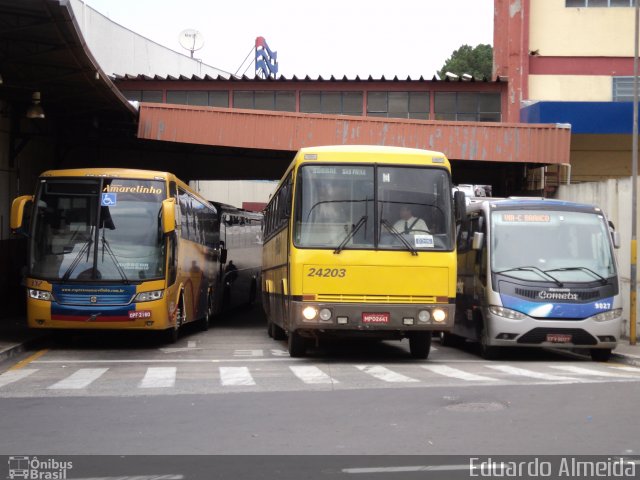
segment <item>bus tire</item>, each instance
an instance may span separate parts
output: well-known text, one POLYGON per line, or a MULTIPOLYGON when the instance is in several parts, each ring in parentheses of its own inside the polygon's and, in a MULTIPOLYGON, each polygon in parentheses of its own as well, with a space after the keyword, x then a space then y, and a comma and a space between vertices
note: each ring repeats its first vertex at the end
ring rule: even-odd
POLYGON ((213 310, 212 297, 210 290, 207 294, 207 302, 204 317, 200 321, 200 331, 207 331, 209 328, 213 310))
POLYGON ((306 352, 306 339, 299 334, 295 331, 290 331, 288 337, 288 351, 291 357, 303 357, 306 352))
POLYGON ((501 357, 501 353, 500 347, 497 347, 488 345, 488 340, 486 336, 487 335, 484 325, 480 333, 480 339, 479 343, 480 351, 480 356, 487 360, 495 360, 501 357))
POLYGON ((412 358, 421 359, 427 359, 430 352, 432 335, 431 332, 414 332, 409 336, 409 340, 410 352, 412 358))
POLYGON ((602 349, 598 349, 594 348, 590 350, 590 354, 593 361, 601 362, 605 362, 609 361, 610 358, 612 353, 612 349, 608 349, 606 348, 602 349))
POLYGON ((279 340, 277 341, 284 340, 286 337, 286 332, 279 326, 273 322, 270 322, 270 336, 275 340, 279 340))
POLYGON ((178 340, 180 327, 185 323, 186 317, 186 311, 184 305, 184 296, 185 295, 181 294, 177 309, 176 318, 176 322, 174 326, 166 330, 166 339, 167 343, 173 344, 178 340))

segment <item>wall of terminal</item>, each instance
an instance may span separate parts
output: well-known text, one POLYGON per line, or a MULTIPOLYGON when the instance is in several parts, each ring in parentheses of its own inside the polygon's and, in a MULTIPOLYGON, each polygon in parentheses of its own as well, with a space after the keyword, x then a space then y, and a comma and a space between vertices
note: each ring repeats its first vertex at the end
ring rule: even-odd
POLYGON ((70 3, 84 37, 91 51, 103 70, 108 74, 128 74, 188 76, 195 75, 221 75, 229 77, 229 73, 158 44, 114 22, 89 6, 81 0, 71 0, 70 3))
POLYGON ((529 75, 529 100, 558 101, 597 101, 608 102, 612 101, 613 82, 611 76, 556 75, 529 75))
POLYGON ((250 202, 267 203, 277 186, 278 181, 205 181, 198 180, 190 182, 190 186, 203 196, 210 201, 215 201, 228 204, 240 208, 242 208, 244 202, 250 202))
POLYGON ((351 83, 326 85, 322 83, 279 84, 273 85, 238 84, 234 82, 148 82, 116 81, 124 96, 131 100, 147 102, 291 112, 352 115, 389 118, 405 118, 409 119, 496 122, 503 121, 503 84, 479 82, 465 85, 464 90, 459 84, 446 82, 435 82, 426 87, 424 83, 399 85, 393 89, 383 83, 364 86, 351 83))
POLYGON ((530 0, 529 50, 541 56, 600 57, 633 57, 634 19, 633 8, 627 7, 575 8, 565 6, 569 4, 578 4, 565 0, 530 0))

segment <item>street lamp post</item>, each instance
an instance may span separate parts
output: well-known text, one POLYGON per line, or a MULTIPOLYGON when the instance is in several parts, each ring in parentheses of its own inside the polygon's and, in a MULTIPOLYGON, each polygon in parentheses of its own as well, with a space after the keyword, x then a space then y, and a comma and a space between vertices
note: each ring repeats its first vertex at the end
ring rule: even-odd
POLYGON ((637 186, 638 152, 638 63, 639 23, 640 15, 639 0, 634 0, 635 8, 634 51, 633 105, 632 157, 632 216, 630 282, 630 327, 629 331, 630 345, 636 345, 636 314, 637 263, 637 186))

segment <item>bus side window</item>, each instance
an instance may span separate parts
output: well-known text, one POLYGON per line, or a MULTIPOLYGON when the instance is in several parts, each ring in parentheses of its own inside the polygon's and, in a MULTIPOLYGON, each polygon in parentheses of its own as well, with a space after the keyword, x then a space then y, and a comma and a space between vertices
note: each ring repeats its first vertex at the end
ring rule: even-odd
POLYGON ((482 284, 486 286, 487 262, 487 250, 488 240, 486 229, 484 216, 482 214, 477 220, 474 231, 482 232, 484 235, 484 239, 482 243, 482 247, 477 253, 476 261, 478 266, 480 279, 482 284))

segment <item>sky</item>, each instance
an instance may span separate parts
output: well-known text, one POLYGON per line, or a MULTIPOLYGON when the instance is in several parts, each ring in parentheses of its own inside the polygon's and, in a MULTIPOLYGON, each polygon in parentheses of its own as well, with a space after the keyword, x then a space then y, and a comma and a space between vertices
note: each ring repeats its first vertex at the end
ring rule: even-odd
POLYGON ((84 0, 88 5, 117 23, 171 49, 187 54, 177 40, 183 29, 196 29, 204 36, 204 46, 193 55, 205 63, 230 73, 254 75, 254 67, 242 62, 253 51, 256 36, 264 37, 270 49, 277 52, 279 74, 288 78, 294 76, 327 76, 394 77, 431 78, 443 65, 452 52, 464 44, 473 46, 493 43, 493 0, 322 0, 313 2, 301 0, 275 0, 258 2, 254 0, 84 0))

